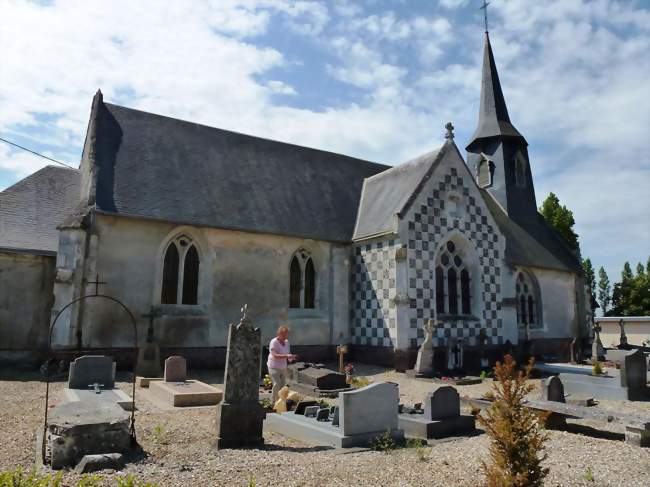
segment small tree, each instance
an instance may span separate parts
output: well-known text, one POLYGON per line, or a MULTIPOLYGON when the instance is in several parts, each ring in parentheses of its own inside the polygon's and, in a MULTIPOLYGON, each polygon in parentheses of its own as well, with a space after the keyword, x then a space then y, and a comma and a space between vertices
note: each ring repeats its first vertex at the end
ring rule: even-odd
POLYGON ((598 274, 599 276, 598 289, 598 299, 600 307, 604 315, 606 314, 611 300, 611 286, 606 272, 603 267, 600 267, 598 274))
POLYGON ((559 235, 561 235, 568 245, 573 250, 577 250, 579 246, 578 241, 578 235, 574 232, 573 227, 575 223, 574 217, 572 211, 565 206, 560 204, 559 198, 552 192, 544 201, 539 209, 540 212, 549 226, 556 230, 559 235))
POLYGON ((582 261, 583 271, 584 271, 586 284, 589 286, 590 296, 594 296, 595 294, 596 283, 595 278, 595 272, 592 264, 590 258, 586 258, 586 259, 582 261))
POLYGON ((545 416, 524 406, 525 396, 535 388, 526 382, 533 368, 533 358, 523 372, 517 372, 515 362, 510 355, 506 355, 503 364, 498 361, 493 371, 498 381, 494 383, 495 399, 490 408, 477 416, 477 420, 491 438, 489 463, 482 462, 482 467, 485 473, 489 487, 538 487, 543 485, 543 480, 548 473, 548 468, 543 468, 542 463, 546 458, 544 451, 544 444, 549 438, 542 428, 545 416))

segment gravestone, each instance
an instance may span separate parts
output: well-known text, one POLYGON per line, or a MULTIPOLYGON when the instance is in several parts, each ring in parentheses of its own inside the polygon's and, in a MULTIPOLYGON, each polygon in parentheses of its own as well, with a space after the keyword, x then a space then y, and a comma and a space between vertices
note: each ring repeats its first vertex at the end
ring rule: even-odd
POLYGON ((460 398, 456 389, 450 386, 445 386, 426 395, 424 410, 416 408, 404 408, 404 412, 399 415, 399 426, 406 436, 424 439, 441 438, 475 432, 475 419, 472 415, 460 415, 460 398))
POLYGON ((68 385, 68 389, 86 389, 94 384, 100 384, 101 388, 110 389, 114 388, 116 365, 112 358, 106 356, 92 355, 85 355, 74 360, 74 362, 70 363, 68 385))
POLYGON ((593 364, 596 360, 600 361, 605 359, 605 353, 600 336, 600 332, 602 331, 602 327, 598 323, 594 323, 593 326, 594 336, 592 344, 592 353, 591 360, 593 364))
POLYGON ((462 369, 464 360, 464 347, 463 340, 459 338, 449 338, 447 342, 447 369, 450 371, 454 371, 462 369))
POLYGON ((621 360, 620 379, 621 386, 628 389, 628 398, 631 400, 643 400, 648 397, 647 376, 647 368, 645 356, 642 350, 639 349, 635 352, 627 355, 621 360))
POLYGON ((489 368, 489 361, 486 355, 486 347, 488 340, 487 333, 484 327, 479 330, 479 335, 477 340, 478 344, 480 364, 480 369, 484 370, 489 368))
POLYGON ((541 399, 543 400, 559 402, 564 403, 566 402, 565 396, 564 389, 562 382, 558 376, 553 376, 548 378, 541 381, 541 399))
POLYGON ((434 329, 433 321, 430 319, 426 322, 425 327, 426 335, 424 340, 418 351, 416 362, 414 369, 415 374, 418 376, 431 376, 433 373, 433 368, 434 352, 432 344, 434 329))
POLYGON ((165 360, 164 377, 164 382, 185 382, 187 377, 187 370, 186 361, 183 357, 179 356, 171 356, 165 360))
MULTIPOLYGON (((49 463, 52 469, 58 469, 75 466, 86 455, 92 455, 114 453, 128 453, 131 448, 131 437, 129 427, 130 415, 116 404, 109 402, 85 401, 63 403, 53 408, 49 415, 46 433, 46 463, 49 463)), ((40 441, 37 448, 40 454, 40 441)), ((42 430, 37 434, 42 435, 42 430)))
MULTIPOLYGON (((150 313, 142 315, 144 317, 149 318, 149 325, 147 331, 147 337, 144 346, 140 347, 138 354, 137 373, 140 376, 148 378, 153 377, 160 377, 162 370, 160 364, 160 348, 154 337, 154 332, 153 323, 157 315, 152 305, 150 313)), ((148 381, 146 385, 148 388, 148 381)))
POLYGON ((309 444, 326 445, 341 448, 367 445, 371 440, 388 432, 396 440, 401 440, 404 436, 397 423, 399 394, 398 387, 394 384, 378 382, 354 391, 342 392, 339 396, 339 406, 328 409, 322 409, 317 406, 309 406, 299 411, 268 415, 265 421, 266 427, 270 430, 309 444))
POLYGON ((266 414, 259 402, 259 390, 262 348, 261 343, 261 332, 259 328, 254 328, 247 316, 247 304, 242 309, 242 317, 238 324, 231 323, 229 327, 228 342, 225 371, 223 400, 217 405, 216 430, 216 448, 258 447, 264 444, 262 433, 263 421, 266 414))

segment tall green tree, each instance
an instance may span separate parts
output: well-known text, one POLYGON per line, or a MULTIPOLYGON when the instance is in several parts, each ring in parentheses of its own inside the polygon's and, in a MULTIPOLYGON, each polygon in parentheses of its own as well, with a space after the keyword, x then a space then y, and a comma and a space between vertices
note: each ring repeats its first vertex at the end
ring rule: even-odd
POLYGON ((621 276, 621 282, 615 284, 612 295, 612 307, 606 314, 610 316, 650 316, 650 273, 646 272, 640 262, 637 266, 637 274, 633 276, 630 264, 626 261, 621 276))
POLYGON ((579 246, 578 239, 578 235, 574 232, 573 227, 575 223, 574 217, 572 211, 565 206, 560 204, 559 198, 555 194, 551 192, 542 204, 539 210, 547 223, 561 235, 572 250, 577 250, 579 246))
POLYGON ((598 272, 599 279, 598 286, 598 301, 601 309, 604 315, 606 314, 611 300, 611 287, 609 279, 606 272, 602 266, 601 266, 598 272))
POLYGON ((595 276, 595 272, 590 258, 587 258, 582 261, 582 265, 585 276, 585 279, 590 291, 590 296, 595 296, 596 281, 595 276))

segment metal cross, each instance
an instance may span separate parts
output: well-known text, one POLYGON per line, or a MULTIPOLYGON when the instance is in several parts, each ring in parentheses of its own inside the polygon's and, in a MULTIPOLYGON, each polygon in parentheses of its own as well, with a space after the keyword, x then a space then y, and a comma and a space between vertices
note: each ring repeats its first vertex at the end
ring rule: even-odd
POLYGON ((488 0, 483 0, 483 5, 479 8, 484 10, 484 15, 485 31, 486 35, 489 31, 488 30, 488 23, 487 8, 490 2, 486 1, 488 0))
POLYGON ((100 282, 98 273, 97 272, 95 281, 88 281, 87 284, 94 284, 95 286, 95 291, 94 295, 98 295, 99 294, 98 289, 99 291, 99 285, 106 284, 108 283, 106 282, 101 281, 100 282))
POLYGON ((150 309, 150 313, 146 314, 142 314, 141 317, 145 318, 149 318, 149 323, 147 331, 147 343, 152 343, 153 341, 153 330, 154 332, 153 324, 154 320, 158 315, 155 311, 155 309, 153 305, 152 305, 150 309))

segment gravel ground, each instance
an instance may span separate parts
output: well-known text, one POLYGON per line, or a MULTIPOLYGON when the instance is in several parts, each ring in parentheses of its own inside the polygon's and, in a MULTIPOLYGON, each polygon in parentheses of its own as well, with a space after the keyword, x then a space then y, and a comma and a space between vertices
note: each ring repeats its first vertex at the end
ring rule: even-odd
MULTIPOLYGON (((258 486, 276 485, 289 486, 482 486, 480 459, 486 457, 488 440, 485 435, 441 441, 425 450, 426 460, 420 461, 414 449, 399 449, 390 454, 368 451, 341 452, 336 450, 311 447, 272 433, 265 433, 266 447, 262 450, 214 450, 211 446, 214 415, 214 407, 177 411, 163 410, 142 398, 137 403, 136 423, 138 439, 146 453, 145 457, 118 473, 102 473, 107 485, 114 485, 114 475, 134 474, 162 486, 245 486, 253 476, 258 486), (159 426, 162 434, 154 434, 159 426)), ((575 421, 576 433, 551 431, 546 464, 550 469, 546 486, 650 486, 650 450, 629 446, 621 441, 623 429, 610 425, 603 432, 603 425, 575 421), (586 479, 588 468, 592 471, 594 482, 586 479), (600 432, 588 428, 597 426, 600 432)), ((0 378, 0 397, 4 400, 0 414, 0 470, 32 467, 34 455, 34 431, 42 424, 45 390, 36 373, 5 372, 0 378)), ((402 401, 408 403, 420 402, 425 394, 435 386, 428 382, 412 379, 401 374, 370 366, 357 366, 357 373, 375 380, 389 380, 399 384, 402 401)), ((615 401, 602 401, 597 407, 650 416, 650 403, 626 403, 615 401)), ((479 396, 491 388, 491 382, 459 388, 460 395, 479 396)), ((214 384, 221 383, 222 374, 198 371, 190 376, 214 384)), ((60 399, 64 382, 55 382, 52 387, 54 403, 60 399)), ((66 473, 64 479, 68 486, 77 479, 74 474, 66 473)), ((120 381, 119 386, 130 393, 130 384, 120 381)))

